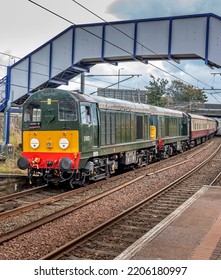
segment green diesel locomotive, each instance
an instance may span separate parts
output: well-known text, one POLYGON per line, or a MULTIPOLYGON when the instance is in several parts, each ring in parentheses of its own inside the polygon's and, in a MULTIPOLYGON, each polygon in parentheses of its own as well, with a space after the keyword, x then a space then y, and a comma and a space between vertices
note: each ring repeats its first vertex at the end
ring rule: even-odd
POLYGON ((22 138, 23 150, 22 155, 18 160, 18 166, 23 170, 27 169, 29 178, 34 181, 42 180, 47 182, 58 183, 67 180, 73 188, 77 184, 83 184, 89 181, 94 181, 108 177, 120 169, 145 165, 158 159, 166 158, 180 151, 185 150, 190 146, 190 124, 188 115, 178 111, 120 100, 95 96, 84 95, 65 90, 55 89, 45 89, 32 94, 25 102, 23 108, 23 117, 22 138))

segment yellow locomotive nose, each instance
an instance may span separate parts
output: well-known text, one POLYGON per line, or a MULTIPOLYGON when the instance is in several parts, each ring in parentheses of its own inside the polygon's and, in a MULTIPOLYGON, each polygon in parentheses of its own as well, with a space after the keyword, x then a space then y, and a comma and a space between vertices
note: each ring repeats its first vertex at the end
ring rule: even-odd
POLYGON ((79 152, 79 132, 76 130, 70 130, 68 131, 33 131, 24 131, 23 134, 23 151, 26 152, 56 152, 54 153, 61 152, 68 152, 66 153, 75 152, 79 152))

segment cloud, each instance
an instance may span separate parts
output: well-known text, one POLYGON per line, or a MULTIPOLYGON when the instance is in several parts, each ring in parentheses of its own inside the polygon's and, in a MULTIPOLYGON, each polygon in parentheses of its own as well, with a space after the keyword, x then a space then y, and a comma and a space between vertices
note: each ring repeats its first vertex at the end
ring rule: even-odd
MULTIPOLYGON (((213 13, 221 16, 221 1, 219 0, 180 0, 116 0, 108 7, 108 12, 122 20, 164 17, 204 13, 213 13)), ((164 61, 150 62, 165 71, 162 71, 152 66, 148 65, 146 70, 142 69, 146 72, 146 81, 150 73, 156 77, 167 79, 170 81, 176 79, 176 77, 199 88, 220 88, 220 79, 211 75, 212 70, 206 66, 202 60, 197 61, 181 61, 179 65, 172 61, 171 62, 177 66, 177 68, 170 64, 164 61), (165 72, 171 73, 169 75, 165 72)), ((217 103, 217 100, 209 93, 212 91, 208 91, 209 102, 217 103)), ((219 93, 215 95, 219 98, 219 93)))
MULTIPOLYGON (((0 12, 0 23, 3 27, 1 35, 1 51, 10 49, 12 54, 21 57, 32 51, 69 26, 70 24, 37 7, 26 0, 15 1, 13 0, 4 1, 4 8, 0 12), (8 10, 8 13, 3 12, 8 10)), ((127 20, 131 19, 148 18, 213 12, 221 16, 221 0, 126 0, 106 0, 105 3, 101 0, 87 1, 89 0, 80 0, 81 3, 108 21, 112 21, 118 19, 123 19, 127 20)), ((140 80, 139 85, 141 89, 149 84, 150 74, 160 78, 165 78, 169 80, 176 79, 153 66, 135 63, 123 63, 116 67, 109 65, 97 65, 91 69, 91 74, 99 74, 104 73, 116 75, 118 73, 118 69, 123 68, 122 74, 144 74, 139 78, 134 78, 123 83, 119 86, 126 87, 137 88, 136 80, 140 80)), ((37 0, 38 3, 52 10, 76 23, 82 23, 101 22, 98 18, 85 11, 73 2, 69 0, 65 0, 65 3, 52 0, 37 0)), ((196 76, 201 80, 210 83, 213 81, 214 87, 221 88, 218 75, 212 79, 209 68, 201 61, 198 66, 192 62, 184 62, 180 65, 186 71, 196 76)), ((186 80, 194 85, 198 85, 196 81, 185 75, 182 71, 163 61, 149 61, 152 63, 170 73, 186 80)), ((94 81, 88 78, 85 83, 101 86, 108 86, 108 83, 102 82, 105 80, 109 82, 116 83, 117 77, 98 77, 101 81, 94 81)), ((12 62, 9 57, 0 55, 0 63, 8 65, 12 62)), ((79 88, 80 81, 77 77, 72 84, 73 89, 79 88)), ((6 75, 6 68, 0 66, 0 78, 6 75)), ((88 87, 90 92, 94 91, 94 87, 88 87)), ((198 83, 199 88, 203 86, 198 83)))
POLYGON ((221 0, 211 0, 213 1, 205 0, 154 0, 117 0, 109 6, 107 11, 112 14, 113 14, 119 18, 124 19, 137 19, 141 18, 162 17, 182 15, 190 14, 209 13, 213 13, 221 15, 221 0))
POLYGON ((0 53, 0 79, 6 75, 7 67, 9 64, 9 57, 4 55, 3 53, 0 53))

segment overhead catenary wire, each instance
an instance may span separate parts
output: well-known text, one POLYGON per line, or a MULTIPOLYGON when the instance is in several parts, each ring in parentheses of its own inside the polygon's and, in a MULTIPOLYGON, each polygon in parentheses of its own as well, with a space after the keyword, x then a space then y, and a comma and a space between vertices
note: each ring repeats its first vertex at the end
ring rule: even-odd
MULTIPOLYGON (((104 88, 104 90, 115 85, 119 84, 119 82, 117 82, 115 83, 110 85, 104 88)), ((132 78, 133 77, 129 77, 127 78, 122 80, 121 82, 127 81, 128 80, 132 78)), ((93 91, 95 92, 90 93, 90 95, 95 94, 93 93, 97 93, 97 91, 93 91)))
POLYGON ((7 68, 9 66, 2 64, 0 64, 0 66, 7 68))
MULTIPOLYGON (((8 54, 4 52, 0 51, 0 54, 3 55, 8 56, 12 58, 15 58, 21 60, 22 58, 17 56, 11 55, 13 54, 8 54)), ((47 68, 49 68, 49 64, 46 64, 42 63, 32 60, 32 63, 35 64, 46 67, 47 68)), ((52 66, 52 69, 57 70, 63 71, 64 70, 58 67, 52 66)), ((16 67, 16 71, 17 70, 25 72, 28 72, 28 70, 22 69, 16 67)), ((47 75, 37 72, 31 72, 37 75, 46 76, 47 76, 47 75)), ((8 67, 10 65, 6 66, 8 65, 3 65, 4 67, 8 67)), ((13 66, 12 64, 11 66, 13 66)))
MULTIPOLYGON (((66 18, 39 4, 31 0, 27 0, 30 2, 34 4, 60 18, 63 20, 64 20, 73 25, 76 25, 73 21, 69 20, 66 18)), ((176 76, 157 66, 150 63, 147 63, 151 66, 154 67, 175 78, 182 81, 187 84, 192 85, 186 81, 176 76)), ((133 54, 111 42, 110 42, 106 40, 104 41, 107 42, 112 45, 118 48, 131 55, 133 55, 133 54)), ((203 83, 203 82, 196 78, 184 71, 180 68, 170 62, 170 64, 171 64, 182 71, 190 76, 192 76, 192 78, 194 78, 199 82, 203 83)), ((101 37, 86 29, 82 27, 80 28, 83 29, 83 30, 101 39, 102 39, 101 37)), ((121 32, 127 36, 130 36, 119 29, 115 26, 111 26, 117 29, 121 32)), ((99 17, 94 13, 85 7, 88 11, 92 12, 95 16, 99 17)), ((100 19, 101 19, 106 22, 106 23, 111 25, 112 24, 105 21, 105 20, 100 17, 100 19)), ((145 63, 137 59, 137 61, 138 61, 145 64, 145 63)), ((79 4, 77 1, 71 0, 74 2, 79 4)), ((148 47, 144 46, 142 46, 146 48, 148 47)), ((80 4, 82 7, 84 6, 80 4)), ((21 69, 19 70, 23 70, 23 71, 25 70, 21 69)), ((35 74, 39 74, 39 75, 41 74, 37 73, 35 74)), ((132 37, 129 38, 133 39, 132 37)), ((44 65, 47 66, 48 68, 48 65, 44 65)), ((213 94, 211 93, 210 93, 211 95, 213 94)), ((137 43, 139 43, 138 41, 137 43)), ((152 51, 154 53, 156 52, 154 52, 152 51)), ((35 63, 37 63, 36 61, 35 63)), ((57 69, 59 69, 58 67, 57 69)), ((151 51, 150 49, 149 50, 151 51)))
MULTIPOLYGON (((200 80, 192 75, 185 71, 181 68, 167 60, 162 56, 158 54, 157 53, 146 46, 136 41, 136 43, 140 45, 144 48, 153 53, 163 60, 164 61, 165 61, 171 65, 182 71, 182 72, 186 74, 197 81, 197 83, 199 82, 207 86, 211 87, 211 89, 215 91, 213 87, 200 80)), ((134 38, 129 35, 118 28, 112 24, 113 23, 108 22, 100 16, 77 1, 75 0, 70 0, 75 3, 87 11, 103 21, 107 24, 109 25, 120 32, 121 33, 131 39, 134 40, 134 38)), ((180 78, 179 78, 165 70, 149 62, 148 63, 148 64, 167 74, 168 74, 173 77, 182 81, 187 84, 192 86, 192 84, 191 84, 180 78)), ((212 95, 214 99, 221 103, 217 98, 213 96, 213 93, 208 93, 212 95)), ((198 85, 197 88, 199 88, 198 85)))
MULTIPOLYGON (((22 59, 18 57, 11 54, 8 54, 0 51, 0 54, 15 58, 22 59)), ((33 72, 31 73, 41 76, 48 77, 48 75, 42 73, 36 72, 31 71, 33 72)), ((84 85, 91 87, 95 87, 95 88, 99 87, 99 86, 87 83, 84 85)), ((19 88, 23 88, 25 89, 26 87, 21 85, 11 84, 11 85, 19 88)), ((15 70, 17 70, 28 73, 28 71, 24 69, 15 68, 17 69, 15 70)), ((48 67, 49 66, 41 63, 35 62, 32 61, 32 62, 46 67, 46 66, 48 67)), ((82 84, 79 82, 70 80, 69 82, 71 83, 80 84, 82 84)), ((97 79, 97 80, 102 82, 109 83, 111 85, 113 85, 114 84, 106 81, 105 81, 97 79)), ((58 70, 62 70, 62 69, 55 67, 51 67, 54 69, 58 70)), ((1 66, 8 68, 7 67, 9 66, 1 64, 0 65, 1 66)), ((122 87, 129 88, 131 89, 131 87, 128 87, 124 86, 122 87)), ((123 82, 122 80, 121 82, 123 82)))
MULTIPOLYGON (((74 2, 79 5, 83 8, 105 22, 110 25, 114 28, 118 30, 118 31, 132 39, 134 39, 133 38, 115 26, 108 22, 104 19, 84 6, 78 2, 74 0, 71 0, 74 2)), ((73 22, 60 15, 41 5, 31 0, 27 0, 30 2, 40 7, 58 17, 74 25, 75 25, 73 22)), ((206 84, 188 73, 170 62, 166 60, 155 52, 146 47, 147 46, 141 45, 146 48, 150 51, 159 56, 160 56, 160 58, 166 61, 172 65, 185 73, 198 81, 205 84, 206 86, 206 84)), ((191 85, 191 84, 182 79, 177 77, 166 71, 150 63, 148 64, 166 73, 167 74, 172 76, 180 80, 191 85)), ((5 54, 12 57, 16 57, 9 54, 5 54)), ((91 32, 89 32, 96 36, 98 36, 97 35, 91 32)), ((48 64, 43 66, 47 66, 48 68, 48 64)), ((36 73, 34 74, 39 74, 40 76, 40 73, 36 73)), ((59 70, 63 70, 58 68, 57 68, 59 70)), ((139 42, 136 43, 140 44, 139 42)), ((3 54, 1 51, 0 53, 3 54)), ((139 62, 141 62, 140 59, 139 62)), ((22 69, 21 69, 21 70, 25 71, 22 69)), ((88 31, 87 29, 86 31, 88 31)), ((125 49, 124 51, 126 51, 125 49)))
MULTIPOLYGON (((74 0, 71 0, 74 2, 79 5, 86 10, 105 22, 113 27, 123 34, 132 39, 134 39, 133 38, 115 26, 108 22, 106 20, 99 16, 95 13, 78 2, 74 0)), ((74 25, 76 25, 73 21, 69 20, 66 18, 62 16, 57 13, 53 12, 52 10, 45 7, 39 4, 34 1, 30 0, 27 0, 30 2, 49 12, 65 21, 74 25)), ((208 86, 208 85, 191 75, 179 67, 170 62, 166 60, 161 56, 155 52, 148 48, 142 44, 141 45, 153 53, 157 55, 162 59, 166 61, 183 72, 200 82, 208 86)), ((174 77, 175 78, 180 80, 187 84, 192 85, 184 80, 174 75, 173 75, 165 70, 150 63, 148 64, 152 66, 163 72, 174 77)), ((132 55, 132 54, 127 51, 124 49, 106 40, 105 41, 109 43, 132 55)), ((102 38, 92 32, 89 31, 82 27, 80 28, 84 29, 87 32, 91 33, 93 35, 102 39, 102 38)), ((137 60, 140 62, 143 62, 139 60, 137 60)), ((136 43, 140 44, 139 42, 136 43)))
MULTIPOLYGON (((69 20, 47 8, 31 0, 27 0, 30 2, 45 10, 58 17, 62 19, 75 26, 77 25, 72 21, 69 20)), ((82 29, 87 32, 94 36, 99 37, 97 38, 102 39, 101 37, 93 33, 82 27, 81 29, 82 29)), ((106 42, 107 42, 118 48, 119 48, 123 51, 125 51, 124 49, 106 40, 106 42)), ((1 54, 6 55, 10 57, 14 57, 20 59, 22 59, 21 58, 8 54, 1 52, 0 53, 1 54)), ((47 65, 40 63, 32 61, 32 63, 35 63, 49 68, 49 65, 47 65)), ((43 76, 48 76, 46 75, 41 73, 35 72, 34 74, 40 75, 43 76)), ((63 71, 64 70, 57 67, 51 67, 54 69, 63 71)), ((16 70, 25 71, 23 72, 28 72, 27 70, 23 69, 16 68, 16 70)), ((23 88, 25 88, 26 87, 18 85, 17 86, 23 88)), ((12 84, 15 86, 16 86, 16 85, 12 84)))
MULTIPOLYGON (((97 81, 101 82, 106 83, 113 86, 113 83, 108 81, 96 78, 88 76, 86 76, 86 77, 91 79, 97 81)), ((129 89, 134 89, 131 87, 122 85, 122 87, 129 89)), ((96 74, 95 76, 97 76, 96 74)), ((128 74, 127 76, 129 76, 128 74)), ((122 82, 121 80, 120 82, 122 82)))
MULTIPOLYGON (((143 44, 142 44, 136 40, 136 43, 152 53, 156 55, 162 60, 168 63, 181 71, 197 81, 207 86, 209 85, 207 84, 190 74, 168 60, 167 60, 161 55, 157 53, 153 50, 143 44)), ((75 3, 84 9, 98 18, 103 21, 110 26, 121 33, 126 36, 132 40, 134 40, 134 38, 130 36, 130 35, 125 32, 121 30, 115 26, 110 22, 107 21, 103 18, 77 1, 75 0, 70 0, 75 3)), ((151 65, 149 62, 147 63, 151 65)), ((152 66, 154 66, 153 63, 152 66)), ((160 69, 162 68, 157 68, 160 69)))
MULTIPOLYGON (((32 0, 27 0, 30 2, 35 5, 60 18, 68 22, 74 24, 72 25, 77 26, 73 21, 69 20, 64 17, 41 5, 32 0)), ((104 41, 119 49, 123 51, 131 56, 133 56, 133 54, 132 53, 113 43, 105 39, 104 40, 104 41)), ((96 34, 92 32, 81 26, 79 28, 92 35, 102 40, 103 38, 96 34)), ((149 64, 154 67, 155 67, 159 70, 169 75, 171 75, 169 72, 159 67, 156 67, 155 65, 148 63, 149 64)), ((114 25, 115 30, 116 29, 123 34, 134 40, 134 39, 127 34, 122 31, 116 27, 114 25)), ((172 76, 176 78, 177 79, 182 81, 185 83, 192 85, 186 81, 174 75, 172 76)), ((141 45, 146 48, 153 53, 157 55, 162 59, 162 56, 161 56, 148 48, 142 44, 141 45)), ((97 15, 95 13, 91 12, 92 13, 113 27, 113 25, 110 23, 106 21, 97 15)), ((146 65, 146 63, 141 61, 140 59, 134 58, 134 60, 144 64, 146 65)), ((208 86, 210 85, 208 85, 198 79, 194 77, 196 80, 208 86)), ((75 3, 79 3, 77 1, 71 0, 74 1, 75 3)), ((85 7, 89 12, 90 10, 85 7)), ((184 72, 180 67, 179 69, 184 72)), ((84 6, 80 4, 83 8, 84 6)), ((171 64, 175 66, 175 65, 171 63, 171 64)), ((138 43, 140 42, 135 41, 138 43)))
MULTIPOLYGON (((0 51, 0 54, 15 58, 21 59, 21 58, 14 56, 15 55, 5 53, 0 51)), ((26 89, 26 86, 19 85, 12 83, 11 85, 15 87, 22 88, 26 89)), ((97 88, 100 86, 96 85, 87 83, 85 83, 86 86, 91 87, 97 88)), ((48 77, 48 75, 41 73, 35 72, 31 72, 34 74, 42 76, 48 77)), ((97 79, 98 81, 107 83, 112 86, 114 84, 106 81, 105 81, 97 79)), ((79 82, 70 80, 69 83, 80 84, 82 84, 79 82)), ((17 70, 22 71, 27 73, 28 71, 24 69, 21 69, 17 68, 17 70)), ((7 67, 9 66, 1 64, 0 65, 1 66, 8 68, 7 67)), ((48 66, 41 63, 39 63, 40 65, 46 66, 48 66)), ((128 88, 133 89, 130 87, 122 86, 125 88, 128 88)), ((63 70, 56 67, 55 69, 59 70, 63 70)), ((6 82, 7 81, 4 81, 4 85, 6 82)), ((35 63, 39 64, 37 62, 33 62, 35 63)), ((94 80, 96 80, 95 78, 94 80)), ((122 80, 121 82, 123 82, 122 80)), ((1 87, 1 83, 0 85, 1 87)), ((3 93, 3 90, 2 91, 3 93)))
MULTIPOLYGON (((184 73, 186 74, 197 81, 197 83, 199 82, 207 86, 211 87, 211 89, 215 91, 213 87, 203 82, 197 78, 185 71, 181 68, 167 60, 163 57, 152 50, 146 46, 145 46, 137 41, 135 42, 140 45, 156 55, 160 58, 168 63, 173 66, 180 70, 184 73)), ((106 21, 106 20, 101 17, 86 7, 75 0, 70 0, 72 1, 95 16, 103 21, 107 24, 111 26, 115 29, 119 31, 121 33, 125 35, 129 38, 133 40, 135 39, 129 35, 118 28, 111 23, 106 21)), ((150 63, 147 63, 150 65, 165 73, 170 74, 168 75, 175 77, 177 80, 177 78, 185 83, 191 85, 192 87, 192 84, 191 84, 180 78, 179 78, 172 74, 150 63)), ((221 103, 214 95, 213 97, 213 93, 208 93, 219 103, 221 103)), ((197 88, 199 88, 198 85, 197 88)))

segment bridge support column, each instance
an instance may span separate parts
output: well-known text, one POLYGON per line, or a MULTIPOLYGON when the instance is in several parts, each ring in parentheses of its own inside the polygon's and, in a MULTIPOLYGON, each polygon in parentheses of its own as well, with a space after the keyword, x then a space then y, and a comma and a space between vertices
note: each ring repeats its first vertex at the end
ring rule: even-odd
POLYGON ((5 109, 4 110, 4 120, 3 135, 3 139, 1 145, 1 152, 5 151, 4 150, 4 146, 8 144, 9 143, 10 135, 10 112, 11 106, 10 89, 10 81, 11 69, 9 66, 7 69, 6 87, 5 92, 6 92, 5 96, 6 104, 7 104, 5 109))

